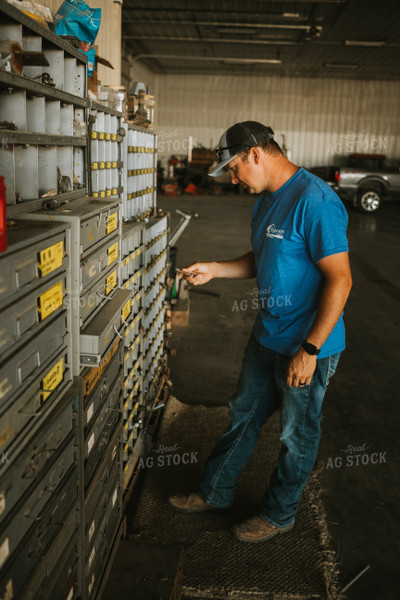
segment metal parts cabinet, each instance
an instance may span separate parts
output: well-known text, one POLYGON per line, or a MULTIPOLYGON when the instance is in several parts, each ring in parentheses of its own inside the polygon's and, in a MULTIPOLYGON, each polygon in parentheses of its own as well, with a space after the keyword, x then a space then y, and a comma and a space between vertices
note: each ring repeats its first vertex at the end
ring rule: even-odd
POLYGON ((147 430, 155 408, 160 405, 167 374, 164 347, 166 302, 165 285, 169 229, 167 216, 159 216, 156 205, 157 134, 126 123, 122 114, 86 98, 86 58, 82 53, 3 0, 0 0, 0 53, 8 70, 0 69, 0 170, 6 185, 8 249, 0 255, 0 598, 42 600, 64 597, 73 600, 98 600, 123 528, 123 507, 132 490, 147 430), (22 66, 17 73, 6 55, 13 41, 25 51, 38 52, 46 66, 22 66))

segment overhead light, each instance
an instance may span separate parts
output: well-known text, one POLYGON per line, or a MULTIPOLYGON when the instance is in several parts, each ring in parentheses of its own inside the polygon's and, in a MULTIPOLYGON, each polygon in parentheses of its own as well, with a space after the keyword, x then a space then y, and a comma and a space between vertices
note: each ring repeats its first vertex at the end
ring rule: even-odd
POLYGON ((241 28, 235 29, 237 28, 219 27, 218 26, 217 30, 219 33, 226 34, 233 34, 256 35, 257 31, 256 29, 241 28))
POLYGON ((373 47, 381 47, 386 45, 386 42, 382 41, 367 41, 349 40, 345 40, 345 45, 348 46, 352 46, 373 47))
MULTIPOLYGON (((253 63, 272 64, 280 64, 283 62, 279 59, 261 59, 239 58, 224 58, 223 57, 222 62, 227 63, 243 64, 244 63, 249 64, 253 63)), ((219 59, 214 59, 217 60, 219 59)))
POLYGON ((325 63, 324 66, 328 68, 341 69, 357 69, 359 65, 358 64, 344 63, 325 63))
POLYGON ((282 17, 289 18, 300 18, 300 14, 299 13, 285 12, 282 15, 282 17))

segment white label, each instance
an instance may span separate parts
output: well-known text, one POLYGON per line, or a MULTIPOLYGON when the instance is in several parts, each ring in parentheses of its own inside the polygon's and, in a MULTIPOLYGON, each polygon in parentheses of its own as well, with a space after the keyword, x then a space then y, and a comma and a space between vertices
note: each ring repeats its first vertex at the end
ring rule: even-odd
POLYGON ((9 540, 10 539, 6 538, 0 547, 0 568, 1 568, 8 557, 10 552, 9 547, 9 540))
POLYGON ((89 556, 89 569, 93 568, 92 567, 93 562, 95 555, 95 548, 93 548, 89 556))
POLYGON ((113 508, 117 499, 118 489, 116 488, 113 495, 112 500, 112 502, 113 508))
POLYGON ((6 503, 5 492, 1 492, 0 495, 0 517, 5 510, 6 508, 6 503))
POLYGON ((72 587, 66 599, 67 600, 72 600, 74 592, 74 587, 72 587))
POLYGON ((89 454, 93 446, 95 441, 95 437, 94 432, 93 432, 90 437, 88 441, 87 448, 88 446, 88 452, 89 454))
POLYGON ((93 572, 91 580, 88 587, 89 595, 90 597, 92 589, 95 582, 95 576, 93 572))
POLYGON ((91 404, 87 410, 86 416, 87 414, 87 419, 86 423, 88 423, 91 419, 93 415, 94 411, 94 406, 92 402, 91 404))
POLYGON ((95 529, 95 521, 93 520, 90 527, 89 532, 89 542, 90 542, 93 536, 95 529))

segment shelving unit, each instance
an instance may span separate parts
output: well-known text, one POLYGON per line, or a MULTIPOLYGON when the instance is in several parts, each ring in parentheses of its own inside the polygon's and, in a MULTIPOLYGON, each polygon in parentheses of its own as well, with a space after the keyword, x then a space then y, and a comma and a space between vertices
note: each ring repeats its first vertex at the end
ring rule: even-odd
POLYGON ((20 74, 0 70, 0 121, 9 123, 0 130, 0 162, 7 192, 8 250, 0 255, 0 363, 0 450, 5 458, 0 465, 0 597, 11 598, 97 600, 123 529, 123 506, 133 487, 148 425, 166 382, 166 361, 164 351, 165 283, 168 240, 168 217, 156 214, 156 134, 127 124, 122 114, 86 98, 86 56, 4 1, 0 0, 0 42, 17 41, 23 49, 42 52, 49 65, 24 67, 20 74), (42 77, 54 79, 51 86, 42 82, 42 77))

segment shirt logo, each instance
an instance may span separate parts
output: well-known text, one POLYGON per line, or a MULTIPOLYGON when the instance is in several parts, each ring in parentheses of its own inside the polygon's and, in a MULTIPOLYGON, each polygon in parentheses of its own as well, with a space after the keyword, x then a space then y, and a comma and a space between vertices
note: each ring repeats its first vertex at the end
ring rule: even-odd
POLYGON ((270 224, 266 229, 266 233, 267 237, 274 238, 283 239, 283 238, 285 231, 281 229, 276 229, 274 224, 270 224))

